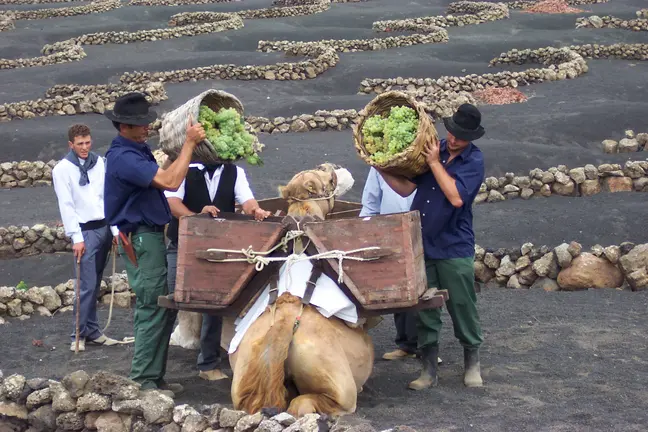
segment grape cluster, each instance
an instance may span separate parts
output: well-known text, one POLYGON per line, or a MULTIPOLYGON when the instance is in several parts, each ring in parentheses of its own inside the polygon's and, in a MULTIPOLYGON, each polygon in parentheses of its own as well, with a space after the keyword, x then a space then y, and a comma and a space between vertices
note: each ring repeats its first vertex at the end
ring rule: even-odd
POLYGON ((217 113, 207 106, 201 105, 199 109, 199 116, 198 120, 202 125, 205 131, 206 137, 212 145, 219 158, 223 160, 236 160, 244 157, 250 165, 261 165, 262 161, 253 146, 254 138, 244 127, 244 123, 239 113, 233 108, 221 108, 217 113))
POLYGON ((388 118, 384 118, 380 115, 375 115, 367 118, 363 125, 362 130, 364 138, 364 144, 366 149, 370 155, 371 160, 378 164, 383 164, 389 161, 395 155, 405 150, 414 140, 417 133, 419 121, 415 110, 407 106, 393 106, 390 110, 388 118))

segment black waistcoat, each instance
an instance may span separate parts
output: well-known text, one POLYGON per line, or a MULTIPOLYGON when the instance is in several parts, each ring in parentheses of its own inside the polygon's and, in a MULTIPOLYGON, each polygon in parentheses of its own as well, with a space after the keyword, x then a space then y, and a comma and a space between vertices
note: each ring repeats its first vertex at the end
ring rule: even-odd
MULTIPOLYGON (((224 164, 222 173, 221 173, 218 187, 213 201, 210 199, 209 192, 203 171, 195 167, 189 168, 185 181, 185 191, 183 203, 191 212, 200 213, 203 208, 208 205, 212 205, 218 208, 222 212, 235 212, 235 194, 234 189, 237 177, 237 169, 235 165, 231 164, 224 164)), ((176 217, 173 217, 167 228, 167 236, 176 246, 178 242, 178 232, 179 222, 176 217)))

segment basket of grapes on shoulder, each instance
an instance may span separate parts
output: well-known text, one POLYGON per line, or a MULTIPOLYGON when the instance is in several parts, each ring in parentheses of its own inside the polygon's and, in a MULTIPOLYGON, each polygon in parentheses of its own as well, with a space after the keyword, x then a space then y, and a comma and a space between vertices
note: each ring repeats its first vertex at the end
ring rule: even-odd
POLYGON ((390 91, 381 94, 372 100, 364 109, 364 115, 360 116, 358 123, 353 128, 354 143, 357 153, 364 161, 370 165, 395 175, 402 175, 410 179, 426 172, 429 168, 423 153, 427 141, 439 143, 439 137, 433 122, 425 110, 425 105, 406 93, 398 91, 390 91))

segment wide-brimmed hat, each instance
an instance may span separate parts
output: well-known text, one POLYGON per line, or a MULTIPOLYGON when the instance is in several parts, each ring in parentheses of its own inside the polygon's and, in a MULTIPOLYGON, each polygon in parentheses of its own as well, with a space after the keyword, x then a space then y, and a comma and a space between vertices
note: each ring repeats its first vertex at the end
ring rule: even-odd
POLYGON ((481 125, 481 113, 474 105, 466 103, 461 105, 457 110, 452 117, 448 117, 443 120, 446 128, 450 133, 460 140, 471 141, 475 140, 481 137, 485 134, 485 130, 481 125))
POLYGON ((142 93, 133 92, 119 97, 116 101, 113 110, 105 110, 104 115, 111 120, 123 124, 141 126, 146 126, 153 122, 157 119, 157 113, 150 109, 150 104, 142 93))

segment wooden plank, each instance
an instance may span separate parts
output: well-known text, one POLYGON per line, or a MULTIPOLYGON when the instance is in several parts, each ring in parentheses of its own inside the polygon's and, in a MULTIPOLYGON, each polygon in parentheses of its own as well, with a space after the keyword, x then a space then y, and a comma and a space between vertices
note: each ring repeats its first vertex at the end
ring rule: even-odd
MULTIPOLYGON (((424 263, 420 219, 418 211, 387 215, 383 215, 366 218, 353 218, 304 223, 304 230, 320 254, 335 249, 345 251, 375 246, 391 250, 391 255, 372 261, 365 262, 349 260, 343 261, 344 283, 355 297, 365 309, 404 308, 415 305, 425 290, 427 282, 424 263)), ((336 275, 331 277, 337 280, 338 262, 335 258, 327 260, 336 275)))
MULTIPOLYGON (((256 251, 267 251, 278 243, 285 233, 286 228, 282 222, 283 218, 271 217, 262 222, 256 222, 252 216, 223 213, 217 219, 207 215, 198 215, 180 219, 178 252, 177 279, 174 300, 180 303, 190 303, 202 302, 209 303, 211 307, 224 308, 232 303, 257 272, 253 264, 242 262, 215 263, 204 260, 206 252, 199 252, 212 248, 237 250, 246 249, 250 246, 256 251)), ((240 253, 236 258, 245 258, 240 253)))

